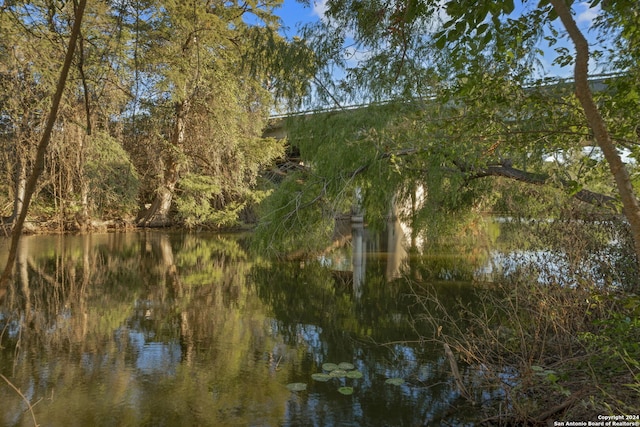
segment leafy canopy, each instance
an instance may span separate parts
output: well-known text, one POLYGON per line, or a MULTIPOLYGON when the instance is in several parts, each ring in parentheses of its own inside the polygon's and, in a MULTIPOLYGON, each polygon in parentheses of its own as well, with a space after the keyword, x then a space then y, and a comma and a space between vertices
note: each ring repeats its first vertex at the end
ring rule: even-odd
MULTIPOLYGON (((548 206, 565 204, 570 196, 583 197, 593 191, 612 197, 615 193, 610 173, 598 152, 571 83, 544 77, 543 61, 550 60, 560 66, 571 64, 574 59, 556 15, 549 2, 408 0, 395 2, 347 0, 329 1, 323 19, 305 29, 304 37, 316 50, 321 67, 311 102, 323 107, 332 106, 336 112, 295 119, 287 125, 291 144, 299 147, 305 167, 304 176, 294 176, 276 192, 294 191, 305 203, 289 204, 290 197, 273 195, 268 211, 274 214, 264 222, 290 234, 287 221, 320 216, 322 210, 333 214, 347 212, 356 190, 362 192, 368 222, 380 222, 391 212, 392 201, 414 225, 427 224, 435 218, 471 210, 478 212, 507 206, 517 210, 517 205, 500 199, 508 196, 510 186, 496 186, 505 178, 478 179, 496 175, 531 184, 548 184, 560 190, 537 201, 548 206), (345 107, 361 103, 373 105, 350 110, 345 107), (301 213, 316 206, 316 215, 301 213), (302 192, 314 194, 306 199, 302 192)), ((637 22, 627 16, 637 16, 639 7, 635 2, 623 1, 617 7, 593 1, 574 4, 574 9, 587 8, 599 14, 593 25, 592 53, 602 71, 619 72, 594 82, 594 94, 612 131, 612 137, 619 146, 632 146, 640 107, 632 101, 638 92, 637 55, 637 22)))

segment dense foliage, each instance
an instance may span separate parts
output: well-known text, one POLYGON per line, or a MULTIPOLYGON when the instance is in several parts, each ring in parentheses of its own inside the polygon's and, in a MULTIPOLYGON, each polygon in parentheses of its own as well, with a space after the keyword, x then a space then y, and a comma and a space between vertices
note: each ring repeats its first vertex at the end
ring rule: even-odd
MULTIPOLYGON (((279 19, 274 13, 280 2, 220 2, 198 1, 188 4, 165 0, 119 1, 103 0, 89 4, 83 18, 81 32, 46 157, 45 167, 35 193, 35 214, 66 229, 87 228, 97 220, 125 219, 130 222, 141 209, 140 225, 168 225, 179 221, 187 225, 221 226, 238 224, 247 208, 263 196, 256 192, 258 172, 283 154, 283 142, 261 137, 267 120, 276 105, 294 104, 304 89, 314 63, 308 49, 301 40, 289 41, 279 35, 279 19), (148 203, 151 209, 141 210, 148 203)), ((36 145, 40 139, 74 19, 74 2, 37 1, 8 2, 0 6, 0 134, 2 150, 2 212, 10 225, 20 211, 26 181, 33 167, 36 145)))
POLYGON ((324 108, 329 102, 336 112, 295 118, 288 124, 291 142, 300 148, 301 168, 287 179, 267 202, 271 204, 260 231, 266 247, 285 254, 301 247, 320 251, 328 243, 315 241, 311 246, 304 231, 326 230, 326 216, 363 213, 371 225, 397 215, 410 228, 412 249, 426 258, 435 238, 452 233, 474 238, 472 225, 481 213, 492 211, 514 225, 517 259, 498 259, 494 264, 507 278, 496 278, 479 303, 460 306, 460 312, 443 307, 439 291, 425 294, 420 278, 406 278, 416 286, 415 297, 430 313, 413 320, 418 334, 444 349, 461 397, 469 401, 484 422, 499 425, 536 425, 558 420, 595 420, 600 413, 629 414, 637 407, 640 373, 638 339, 638 262, 640 255, 640 207, 637 200, 640 99, 639 73, 640 5, 635 1, 453 1, 410 0, 397 2, 346 0, 328 0, 323 20, 306 31, 324 66, 313 95, 324 108), (477 370, 477 376, 463 379, 457 371, 456 359, 477 370), (550 66, 571 77, 564 79, 545 79, 550 66))
MULTIPOLYGON (((507 215, 556 216, 563 205, 578 200, 585 210, 598 210, 601 214, 624 213, 631 224, 633 239, 637 212, 633 187, 637 180, 636 159, 638 137, 635 130, 640 112, 637 55, 638 31, 637 26, 638 6, 634 1, 600 5, 598 1, 573 4, 574 16, 586 10, 597 17, 590 22, 591 52, 590 98, 601 116, 597 133, 576 87, 583 75, 565 79, 548 78, 550 64, 569 76, 577 57, 554 5, 545 1, 539 3, 432 1, 370 2, 328 0, 323 20, 304 29, 322 64, 310 101, 334 112, 295 117, 287 125, 291 144, 299 147, 304 168, 278 189, 290 196, 274 194, 261 229, 270 248, 297 222, 309 229, 309 219, 349 212, 355 193, 361 197, 367 221, 378 224, 395 209, 418 232, 438 231, 438 218, 467 217, 468 212, 496 212, 507 215), (306 202, 288 203, 294 197, 306 202), (370 106, 352 107, 365 102, 370 106)), ((281 245, 275 249, 286 252, 292 248, 281 245)), ((292 245, 306 244, 304 236, 292 245)))

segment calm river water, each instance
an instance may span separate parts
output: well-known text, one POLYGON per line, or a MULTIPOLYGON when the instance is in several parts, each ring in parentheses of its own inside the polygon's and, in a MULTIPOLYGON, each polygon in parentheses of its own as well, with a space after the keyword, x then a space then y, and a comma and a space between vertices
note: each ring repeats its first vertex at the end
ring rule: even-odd
MULTIPOLYGON (((434 331, 413 321, 422 313, 406 277, 433 287, 446 307, 473 301, 472 273, 482 262, 478 254, 410 257, 390 238, 367 240, 356 231, 350 248, 319 260, 304 262, 276 262, 249 254, 244 236, 153 231, 65 236, 28 236, 22 240, 14 284, 0 304, 0 374, 0 425, 15 426, 39 426, 402 426, 439 425, 444 420, 454 425, 465 424, 466 415, 453 409, 460 403, 441 347, 419 337, 433 337, 434 331), (345 371, 323 382, 312 379, 313 374, 330 372, 328 363, 341 364, 345 371), (33 417, 25 401, 32 405, 33 417)), ((0 240, 0 253, 5 253, 9 242, 0 240)))

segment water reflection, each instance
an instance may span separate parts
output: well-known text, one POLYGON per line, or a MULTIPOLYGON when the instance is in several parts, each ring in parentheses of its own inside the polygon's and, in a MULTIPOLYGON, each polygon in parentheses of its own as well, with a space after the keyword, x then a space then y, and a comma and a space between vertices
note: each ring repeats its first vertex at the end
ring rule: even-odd
POLYGON ((321 257, 319 261, 352 286, 355 298, 362 296, 362 286, 371 274, 367 262, 384 260, 383 277, 389 282, 408 275, 419 282, 447 281, 478 282, 496 282, 506 278, 526 275, 528 280, 545 285, 556 283, 571 286, 619 286, 636 281, 632 254, 626 252, 630 246, 623 244, 625 230, 615 223, 575 221, 549 221, 514 224, 505 219, 489 217, 480 218, 467 224, 456 236, 450 236, 444 241, 429 242, 423 235, 416 239, 410 227, 395 217, 387 222, 384 233, 372 234, 360 223, 352 223, 348 229, 341 225, 342 235, 349 235, 351 243, 321 257))
MULTIPOLYGON (((384 233, 372 233, 359 222, 355 222, 348 225, 341 224, 337 227, 341 230, 340 237, 348 235, 351 243, 320 257, 320 263, 329 268, 338 276, 352 285, 354 296, 358 299, 362 293, 361 288, 367 279, 367 275, 375 274, 380 275, 379 271, 368 272, 367 261, 380 261, 385 264, 382 276, 388 282, 401 279, 408 273, 415 279, 433 281, 489 281, 500 273, 492 274, 497 271, 495 267, 502 252, 492 250, 493 242, 489 241, 486 230, 473 230, 474 235, 466 242, 462 239, 452 239, 446 245, 439 242, 430 243, 421 238, 421 246, 416 246, 416 241, 409 227, 395 217, 388 221, 384 233)), ((496 226, 489 220, 477 226, 483 228, 496 226)))
MULTIPOLYGON (((0 307, 0 372, 22 391, 31 404, 40 425, 62 426, 107 425, 215 425, 295 426, 302 425, 421 425, 438 421, 456 399, 441 350, 419 342, 411 321, 417 310, 406 280, 389 281, 409 259, 371 255, 380 252, 365 236, 365 229, 355 226, 349 279, 318 263, 273 263, 247 254, 242 236, 199 235, 159 232, 122 233, 75 236, 27 236, 21 244, 15 282, 0 307), (339 378, 326 383, 311 381, 311 374, 321 371, 323 362, 351 362, 364 375, 358 379, 339 378), (306 392, 292 393, 285 386, 295 381, 309 384, 306 392), (403 377, 407 382, 399 387, 384 383, 388 377, 403 377), (352 385, 356 391, 350 397, 339 394, 339 385, 352 385)), ((10 387, 0 383, 0 425, 30 425, 31 421, 26 403, 10 387)), ((466 282, 443 284, 439 293, 446 304, 473 297, 466 282)), ((413 266, 425 271, 426 260, 413 266)))

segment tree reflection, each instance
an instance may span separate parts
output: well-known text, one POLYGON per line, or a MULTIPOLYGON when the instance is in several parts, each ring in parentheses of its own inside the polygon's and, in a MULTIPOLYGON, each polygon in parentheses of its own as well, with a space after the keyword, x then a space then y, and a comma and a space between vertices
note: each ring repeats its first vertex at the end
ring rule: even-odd
MULTIPOLYGON (((258 294, 272 311, 275 327, 288 346, 299 348, 301 362, 288 365, 289 376, 297 381, 307 381, 312 373, 321 372, 323 362, 353 362, 364 375, 362 379, 355 381, 357 392, 349 397, 340 396, 335 386, 310 382, 310 393, 290 399, 287 408, 289 425, 309 424, 318 425, 334 425, 342 423, 360 425, 377 424, 377 420, 384 420, 385 425, 409 425, 439 418, 456 396, 449 383, 448 366, 440 347, 435 348, 427 343, 414 342, 417 335, 412 317, 411 307, 417 309, 409 282, 404 278, 389 282, 385 278, 388 266, 386 257, 372 257, 367 260, 367 279, 357 291, 346 285, 319 261, 301 263, 285 262, 254 268, 252 276, 258 294), (407 384, 399 388, 385 385, 384 380, 392 377, 407 378, 407 384), (336 406, 326 403, 327 394, 340 403, 336 406)), ((469 304, 474 297, 468 284, 457 283, 438 286, 438 294, 445 306, 454 306, 463 294, 469 304)), ((421 330, 427 336, 429 331, 421 330)))
MULTIPOLYGON (((0 308, 0 372, 21 390, 34 406, 37 419, 50 425, 328 425, 343 422, 375 425, 379 419, 390 425, 413 424, 436 417, 440 407, 453 399, 441 350, 422 343, 409 343, 417 336, 411 324, 413 301, 407 279, 386 281, 386 258, 367 256, 363 240, 361 281, 355 286, 319 263, 272 263, 248 255, 241 236, 199 235, 147 231, 138 233, 99 234, 76 236, 26 236, 20 248, 16 278, 0 308), (322 362, 354 362, 364 378, 351 381, 357 392, 349 397, 338 394, 336 384, 312 383, 310 375, 321 370, 322 362), (310 384, 307 392, 292 395, 284 385, 299 381, 310 384), (396 389, 384 384, 386 378, 395 376, 406 378, 407 384, 396 389)), ((10 387, 0 387, 0 425, 20 425, 29 421, 24 402, 10 387)), ((442 297, 451 301, 464 292, 450 287, 442 288, 442 297)))
MULTIPOLYGON (((237 242, 216 237, 205 238, 157 233, 108 234, 107 235, 30 237, 25 239, 20 254, 19 273, 1 308, 0 371, 22 390, 35 406, 36 416, 51 425, 123 425, 192 424, 196 425, 247 424, 259 413, 271 422, 280 419, 289 393, 270 368, 270 352, 278 345, 277 338, 270 335, 269 323, 260 309, 261 302, 246 289, 244 277, 251 266, 237 242)), ((0 424, 13 425, 22 423, 24 405, 16 394, 7 388, 0 388, 0 424)))

